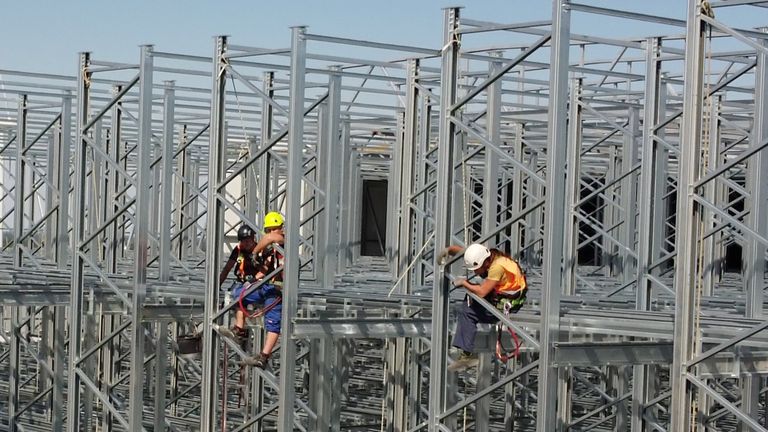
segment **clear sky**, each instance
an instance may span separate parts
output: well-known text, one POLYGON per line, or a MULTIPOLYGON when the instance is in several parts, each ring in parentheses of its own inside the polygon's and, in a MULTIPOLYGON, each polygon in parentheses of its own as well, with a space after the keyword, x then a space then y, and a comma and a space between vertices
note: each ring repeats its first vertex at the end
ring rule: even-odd
MULTIPOLYGON (((138 44, 153 43, 158 50, 209 55, 212 51, 212 36, 219 34, 231 35, 234 43, 265 47, 288 47, 290 40, 290 25, 307 25, 313 33, 433 47, 441 46, 442 6, 465 5, 464 15, 476 19, 511 22, 545 19, 550 15, 551 2, 546 0, 479 0, 462 2, 443 0, 348 0, 252 1, 242 0, 216 1, 190 0, 178 1, 140 0, 124 1, 96 0, 16 0, 3 3, 3 23, 0 27, 0 68, 74 74, 78 51, 92 51, 99 59, 134 62, 138 57, 138 44)), ((674 14, 682 18, 685 8, 685 0, 651 1, 656 4, 679 3, 674 14)))
MULTIPOLYGON (((137 62, 138 45, 148 43, 163 51, 208 55, 212 52, 212 36, 219 34, 231 35, 233 43, 263 47, 288 47, 290 40, 290 25, 307 25, 313 33, 431 47, 441 47, 442 6, 464 5, 464 17, 506 23, 546 19, 551 15, 551 0, 468 0, 460 1, 438 0, 314 0, 284 1, 228 0, 217 1, 189 0, 182 1, 152 0, 114 1, 109 0, 9 0, 2 5, 3 22, 0 26, 0 68, 74 75, 78 51, 92 51, 97 58, 114 61, 137 62)), ((625 20, 574 13, 574 31, 595 34, 615 34, 627 37, 657 34, 684 34, 683 28, 663 26, 639 26, 625 20)), ((620 1, 578 0, 584 3, 607 7, 627 7, 639 12, 684 18, 687 0, 664 0, 620 1)), ((768 24, 768 10, 741 6, 739 13, 718 9, 718 16, 748 28, 768 24)))

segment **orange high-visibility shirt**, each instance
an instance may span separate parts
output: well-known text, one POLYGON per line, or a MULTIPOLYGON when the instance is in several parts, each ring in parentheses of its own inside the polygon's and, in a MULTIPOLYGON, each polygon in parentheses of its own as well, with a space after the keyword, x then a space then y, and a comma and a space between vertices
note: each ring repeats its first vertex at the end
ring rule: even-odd
POLYGON ((491 264, 488 271, 487 279, 497 281, 494 291, 498 294, 510 294, 523 289, 527 288, 525 277, 518 263, 511 259, 504 257, 497 257, 491 264))

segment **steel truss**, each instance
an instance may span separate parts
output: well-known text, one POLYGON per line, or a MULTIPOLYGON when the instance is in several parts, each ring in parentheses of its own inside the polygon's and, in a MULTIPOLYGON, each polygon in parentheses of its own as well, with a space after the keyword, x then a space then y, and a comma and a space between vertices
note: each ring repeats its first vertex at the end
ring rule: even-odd
POLYGON ((112 62, 81 53, 75 76, 2 70, 0 106, 0 360, 1 430, 337 431, 345 429, 398 431, 501 430, 766 430, 767 325, 763 313, 768 233, 767 130, 768 33, 729 22, 727 11, 766 12, 758 0, 689 0, 687 17, 660 17, 564 0, 555 0, 539 21, 508 24, 469 19, 462 8, 446 8, 441 47, 409 46, 315 34, 305 27, 293 28, 289 47, 259 49, 217 36, 212 57, 165 52, 144 45, 135 64, 112 62), (451 283, 464 275, 460 257, 440 266, 435 255, 445 245, 483 242, 509 252, 525 266, 531 286, 528 306, 511 318, 495 312, 523 341, 521 355, 505 363, 494 358, 495 330, 483 325, 478 334, 480 365, 469 372, 450 373, 453 306, 465 298, 451 283), (276 209, 286 216, 282 339, 270 369, 242 368, 238 362, 260 349, 265 333, 259 320, 249 322, 254 335, 245 349, 220 335, 237 305, 217 279, 241 221, 260 229, 262 215, 276 209), (372 204, 363 182, 387 180, 386 215, 374 215, 382 257, 364 256, 362 212, 372 204), (575 31, 585 17, 667 26, 671 36, 581 34, 575 31), (199 331, 204 336, 201 355, 180 355, 177 337, 199 331), (365 52, 365 59, 338 52, 365 52))

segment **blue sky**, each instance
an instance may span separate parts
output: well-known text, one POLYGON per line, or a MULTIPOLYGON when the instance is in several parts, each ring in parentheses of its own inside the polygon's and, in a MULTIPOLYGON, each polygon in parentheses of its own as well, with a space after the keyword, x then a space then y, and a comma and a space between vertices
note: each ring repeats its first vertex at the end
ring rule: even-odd
MULTIPOLYGON (((333 0, 317 1, 209 1, 195 0, 179 1, 135 0, 128 2, 85 0, 11 1, 3 5, 3 24, 0 28, 0 68, 73 74, 78 51, 91 51, 100 58, 118 61, 136 61, 139 44, 152 43, 158 50, 209 55, 212 50, 212 35, 227 34, 240 43, 253 46, 280 47, 290 45, 290 25, 308 25, 314 33, 434 47, 441 45, 442 7, 462 4, 455 1, 437 0, 424 1, 412 0, 350 1, 333 0)), ((464 15, 471 18, 504 22, 516 22, 548 18, 552 3, 545 0, 488 0, 465 2, 464 15)), ((678 10, 684 13, 684 0, 674 0, 670 2, 649 1, 655 5, 680 2, 678 10)))
MULTIPOLYGON (((216 1, 190 0, 182 1, 135 0, 128 2, 101 0, 16 0, 3 5, 3 23, 0 27, 0 68, 74 75, 78 51, 92 51, 96 57, 106 60, 134 62, 138 59, 138 44, 153 43, 157 50, 207 55, 212 52, 212 36, 219 34, 231 35, 233 43, 264 47, 288 47, 290 40, 290 25, 308 25, 313 33, 431 47, 441 46, 442 7, 463 4, 449 0, 309 1, 248 1, 244 0, 216 1)), ((550 0, 476 0, 463 2, 465 17, 500 22, 514 22, 548 19, 551 9, 550 0)), ((574 30, 593 34, 631 36, 685 32, 682 28, 637 25, 625 20, 574 13, 574 30)), ((607 7, 627 7, 640 12, 685 18, 686 0, 644 0, 640 2, 581 0, 586 3, 607 7)), ((762 9, 741 7, 739 12, 718 9, 718 17, 748 28, 761 24, 768 25, 768 12, 762 9)))

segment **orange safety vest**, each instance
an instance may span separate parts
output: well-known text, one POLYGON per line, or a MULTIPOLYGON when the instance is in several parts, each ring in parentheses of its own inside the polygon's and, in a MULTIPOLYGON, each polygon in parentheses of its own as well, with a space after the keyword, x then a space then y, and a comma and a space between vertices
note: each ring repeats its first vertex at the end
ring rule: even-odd
POLYGON ((517 262, 511 259, 505 260, 500 263, 504 269, 506 282, 497 284, 494 290, 497 295, 517 295, 519 291, 527 288, 527 283, 525 275, 517 262))

